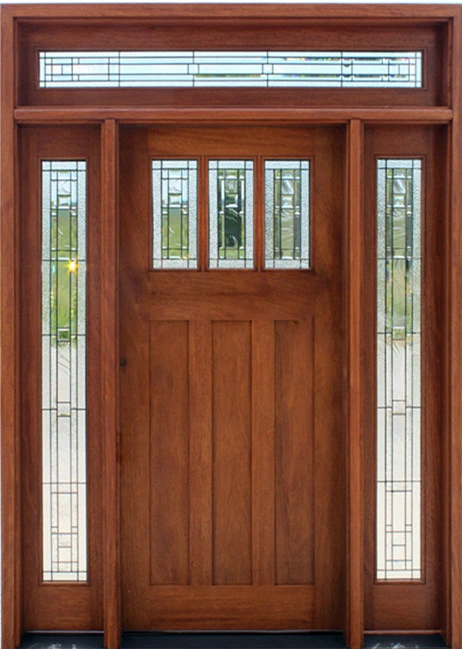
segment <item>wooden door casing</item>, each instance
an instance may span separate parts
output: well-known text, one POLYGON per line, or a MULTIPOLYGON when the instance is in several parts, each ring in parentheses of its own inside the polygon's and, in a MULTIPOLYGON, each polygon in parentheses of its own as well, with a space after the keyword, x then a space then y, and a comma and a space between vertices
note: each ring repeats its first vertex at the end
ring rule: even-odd
MULTIPOLYGON (((344 517, 342 451, 340 265, 341 256, 343 128, 228 128, 123 129, 120 161, 121 331, 122 577, 123 624, 125 629, 285 629, 342 628, 344 517), (307 271, 150 271, 151 158, 176 156, 199 158, 199 248, 207 250, 207 205, 206 156, 221 158, 255 158, 255 227, 257 240, 263 226, 262 159, 311 158, 311 193, 312 268, 307 271)), ((263 258, 257 244, 256 260, 263 258)))

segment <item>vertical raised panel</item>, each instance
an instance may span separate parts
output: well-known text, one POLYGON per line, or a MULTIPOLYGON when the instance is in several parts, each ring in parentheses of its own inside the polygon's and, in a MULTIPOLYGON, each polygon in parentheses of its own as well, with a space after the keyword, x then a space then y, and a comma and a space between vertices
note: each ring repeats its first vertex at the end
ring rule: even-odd
POLYGON ((188 322, 150 322, 149 341, 150 388, 150 476, 151 490, 150 515, 151 519, 150 534, 150 562, 151 584, 158 585, 189 584, 189 377, 188 322))
POLYGON ((212 323, 213 427, 213 584, 251 584, 251 354, 251 322, 218 321, 212 323))
POLYGON ((274 359, 274 322, 270 320, 266 321, 254 320, 252 324, 252 486, 252 552, 253 585, 273 585, 275 581, 275 563, 274 559, 275 537, 275 477, 274 464, 275 460, 274 429, 275 374, 274 359))
POLYGON ((211 348, 211 337, 212 327, 210 321, 189 321, 190 387, 190 581, 191 585, 211 585, 212 581, 212 477, 211 473, 212 459, 212 408, 211 389, 212 381, 211 348))
POLYGON ((314 463, 313 437, 314 433, 313 406, 314 383, 312 322, 281 321, 275 323, 275 483, 276 550, 275 554, 276 572, 276 584, 312 584, 314 580, 314 510, 313 505, 314 487, 313 483, 314 463))

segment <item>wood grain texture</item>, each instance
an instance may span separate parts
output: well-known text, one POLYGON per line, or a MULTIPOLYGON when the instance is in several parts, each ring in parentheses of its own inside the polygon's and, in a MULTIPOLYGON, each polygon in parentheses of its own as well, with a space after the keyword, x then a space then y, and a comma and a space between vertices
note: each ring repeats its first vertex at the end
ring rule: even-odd
POLYGON ((363 643, 364 615, 364 549, 364 513, 363 496, 364 488, 363 473, 364 469, 363 456, 363 404, 365 385, 363 367, 363 296, 361 290, 365 271, 363 255, 364 230, 363 219, 363 124, 357 120, 351 120, 348 131, 348 167, 347 180, 348 214, 344 237, 345 309, 344 315, 346 336, 345 341, 345 423, 347 478, 347 536, 346 540, 347 562, 346 617, 345 623, 347 644, 352 649, 360 649, 363 643))
MULTIPOLYGON (((437 146, 444 141, 444 132, 437 127, 429 128, 416 126, 404 128, 397 126, 368 128, 365 132, 365 214, 376 214, 376 180, 375 171, 377 158, 423 158, 422 249, 422 410, 422 582, 410 583, 377 583, 375 570, 376 538, 376 392, 376 280, 371 273, 363 283, 365 332, 363 336, 365 381, 373 397, 364 404, 363 417, 365 466, 374 467, 364 473, 365 542, 365 629, 430 629, 441 628, 442 601, 444 584, 441 573, 442 559, 441 529, 442 523, 442 436, 433 432, 442 429, 442 392, 439 388, 443 379, 441 318, 444 280, 443 273, 443 222, 446 191, 444 180, 444 163, 440 165, 437 160, 446 159, 437 146)), ((365 221, 364 240, 364 260, 366 269, 375 266, 377 227, 376 217, 365 221)))
POLYGON ((169 322, 150 321, 149 328, 150 463, 150 583, 154 585, 176 585, 189 583, 189 509, 190 505, 189 482, 189 340, 188 322, 183 321, 169 322))
POLYGON ((274 348, 275 433, 275 577, 277 585, 314 584, 314 437, 314 392, 316 384, 314 373, 314 343, 313 320, 305 324, 298 321, 279 321, 275 323, 274 348))
POLYGON ((252 584, 251 489, 251 408, 251 322, 213 321, 212 326, 212 390, 213 408, 212 412, 213 442, 213 584, 219 585, 252 584))
POLYGON ((65 122, 76 123, 98 122, 107 119, 116 119, 122 124, 154 122, 158 124, 225 123, 236 123, 249 122, 253 124, 263 122, 277 124, 284 122, 295 124, 303 124, 308 122, 329 123, 347 123, 351 118, 376 123, 394 123, 398 121, 418 123, 450 122, 453 116, 452 108, 445 107, 389 107, 385 109, 377 106, 373 107, 314 107, 292 108, 279 106, 275 108, 197 108, 177 107, 174 112, 169 108, 145 107, 117 107, 111 106, 103 107, 95 106, 50 107, 20 106, 14 109, 15 120, 20 124, 61 123, 65 122))
POLYGON ((461 371, 462 353, 461 345, 462 325, 460 314, 462 306, 460 289, 462 278, 462 267, 456 260, 460 259, 460 247, 462 243, 462 195, 460 187, 460 179, 462 172, 462 86, 460 64, 462 53, 462 13, 460 6, 453 25, 453 67, 452 72, 454 117, 451 134, 451 183, 450 222, 446 240, 449 252, 447 256, 446 277, 447 281, 446 310, 448 318, 447 345, 447 387, 448 387, 446 404, 448 415, 446 427, 446 433, 449 438, 445 457, 450 461, 446 468, 449 479, 450 505, 449 521, 450 531, 450 553, 445 561, 450 573, 449 615, 445 618, 450 620, 450 642, 453 649, 462 649, 462 559, 461 555, 462 539, 462 483, 460 479, 462 472, 462 431, 461 427, 462 415, 461 371))
POLYGON ((1 538, 2 544, 2 645, 11 648, 19 644, 22 628, 21 601, 22 595, 21 578, 20 473, 20 431, 19 334, 18 330, 19 312, 19 241, 17 220, 19 191, 16 184, 18 177, 18 150, 17 133, 13 118, 14 98, 14 24, 12 14, 1 7, 0 131, 1 151, 0 192, 1 215, 0 226, 0 306, 0 344, 1 348, 0 365, 2 386, 0 407, 1 417, 1 462, 2 496, 1 538))
POLYGON ((97 4, 86 6, 79 4, 60 5, 55 11, 48 5, 8 5, 9 15, 25 18, 110 18, 137 19, 162 18, 169 20, 194 18, 199 19, 230 18, 263 19, 262 18, 296 20, 307 18, 323 21, 327 18, 332 19, 387 19, 406 18, 418 21, 447 18, 457 14, 457 7, 449 4, 416 4, 411 7, 404 4, 398 5, 386 5, 359 7, 355 4, 336 5, 328 4, 322 6, 312 5, 287 4, 282 7, 269 4, 262 4, 257 7, 228 4, 217 6, 204 3, 192 6, 187 4, 167 4, 159 6, 153 6, 136 3, 131 5, 125 4, 97 4))
MULTIPOLYGON (((343 492, 339 436, 341 423, 340 253, 342 129, 241 128, 123 128, 121 142, 121 348, 126 363, 122 371, 121 410, 123 437, 122 523, 124 622, 126 628, 226 629, 339 628, 342 623, 342 550, 343 492), (306 271, 154 271, 150 269, 150 157, 199 157, 199 169, 207 175, 207 156, 234 157, 258 155, 256 169, 262 174, 264 158, 308 156, 313 161, 312 200, 313 269, 306 271), (145 545, 155 521, 145 522, 152 493, 145 449, 159 443, 179 453, 185 442, 153 439, 147 417, 149 402, 161 414, 169 406, 189 429, 189 584, 154 585, 146 579, 149 564, 145 545), (172 353, 172 367, 186 363, 184 346, 177 350, 174 332, 187 321, 189 334, 189 418, 186 422, 182 398, 169 397, 168 353, 172 353), (164 358, 154 392, 149 387, 146 341, 152 323, 166 334, 160 355, 164 358), (275 538, 281 549, 279 566, 282 585, 276 583, 275 538), (282 531, 278 537, 275 513, 278 501, 282 531), (276 470, 284 492, 280 498, 276 493, 276 470), (306 529, 308 503, 311 529, 306 529), (320 466, 315 469, 315 452, 320 466)), ((200 181, 199 244, 207 246, 207 191, 200 181)), ((176 511, 154 517, 177 516, 185 508, 183 499, 176 511)), ((183 541, 178 563, 183 569, 186 552, 183 541)), ((260 193, 264 186, 260 177, 255 186, 260 193)), ((199 258, 207 265, 207 250, 199 258)))
POLYGON ((101 287, 98 266, 101 255, 100 217, 101 213, 100 190, 101 156, 99 129, 92 127, 38 129, 24 128, 21 134, 21 188, 28 188, 22 192, 20 226, 20 253, 23 260, 20 271, 20 309, 19 333, 21 337, 21 351, 27 362, 21 364, 21 446, 23 467, 27 467, 22 479, 22 541, 23 588, 22 607, 25 630, 54 630, 58 619, 62 630, 100 630, 103 625, 102 550, 102 446, 101 394, 102 388, 100 359, 101 345, 101 287), (84 583, 44 583, 42 573, 42 425, 41 292, 41 159, 56 160, 83 159, 87 161, 87 270, 88 274, 86 310, 87 323, 86 334, 87 362, 86 382, 87 448, 87 464, 86 469, 87 491, 88 581, 84 583))
POLYGON ((119 400, 119 322, 118 299, 118 179, 118 126, 114 120, 106 120, 102 127, 102 162, 101 261, 101 320, 102 342, 101 348, 103 452, 104 480, 104 580, 103 584, 105 649, 115 649, 120 645, 121 623, 120 567, 120 440, 118 398, 119 400))

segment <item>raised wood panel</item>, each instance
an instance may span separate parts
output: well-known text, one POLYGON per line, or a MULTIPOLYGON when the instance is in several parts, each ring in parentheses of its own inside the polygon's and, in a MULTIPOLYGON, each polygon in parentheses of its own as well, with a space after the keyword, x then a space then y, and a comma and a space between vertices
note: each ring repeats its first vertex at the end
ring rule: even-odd
POLYGON ((149 322, 150 405, 150 543, 150 563, 151 585, 189 584, 189 375, 188 322, 149 322))
POLYGON ((314 580, 314 394, 315 387, 313 335, 313 322, 279 321, 275 323, 275 393, 275 506, 276 550, 275 554, 276 584, 312 584, 314 580))
POLYGON ((251 356, 251 322, 223 322, 217 321, 212 323, 212 378, 213 482, 213 583, 218 585, 229 584, 248 584, 252 583, 251 546, 251 356))

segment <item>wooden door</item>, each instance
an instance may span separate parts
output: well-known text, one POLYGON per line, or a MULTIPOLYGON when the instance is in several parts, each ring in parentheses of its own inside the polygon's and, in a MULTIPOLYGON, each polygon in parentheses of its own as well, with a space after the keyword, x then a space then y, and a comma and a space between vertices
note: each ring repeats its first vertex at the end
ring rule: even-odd
POLYGON ((120 239, 122 535, 123 625, 126 630, 179 629, 341 629, 343 624, 344 480, 342 461, 341 233, 342 213, 343 130, 337 127, 321 128, 232 127, 222 128, 127 128, 121 132, 120 185, 120 239), (152 269, 152 160, 164 159, 197 159, 198 195, 198 270, 152 269), (310 222, 311 258, 309 270, 264 269, 264 160, 308 160, 310 164, 310 222), (212 160, 253 160, 254 264, 250 269, 208 269, 208 161, 212 160))

